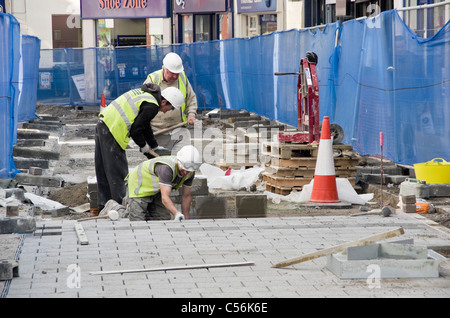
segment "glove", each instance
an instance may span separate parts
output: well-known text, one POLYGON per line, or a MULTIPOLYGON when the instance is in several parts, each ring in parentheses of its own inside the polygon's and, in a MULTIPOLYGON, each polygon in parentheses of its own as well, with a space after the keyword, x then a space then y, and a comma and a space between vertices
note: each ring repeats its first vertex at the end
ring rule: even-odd
POLYGON ((181 212, 177 212, 174 219, 176 221, 181 221, 185 219, 183 214, 181 212))
POLYGON ((149 153, 150 149, 149 145, 147 143, 144 147, 140 148, 140 152, 144 154, 148 159, 153 159, 154 157, 153 155, 149 153))
POLYGON ((140 148, 140 152, 146 154, 144 153, 148 153, 150 149, 150 148, 148 144, 147 143, 144 147, 140 148))

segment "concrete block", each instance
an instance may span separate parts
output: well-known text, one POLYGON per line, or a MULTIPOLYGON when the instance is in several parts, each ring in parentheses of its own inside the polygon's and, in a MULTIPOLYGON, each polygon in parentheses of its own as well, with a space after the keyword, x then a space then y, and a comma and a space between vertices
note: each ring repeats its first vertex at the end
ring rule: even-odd
POLYGON ((61 187, 63 181, 61 177, 55 176, 37 176, 29 174, 23 173, 16 174, 15 179, 19 184, 39 186, 50 187, 61 187))
POLYGON ((193 199, 195 202, 194 208, 194 212, 195 218, 199 219, 212 218, 225 218, 227 210, 227 197, 205 196, 198 196, 193 199))
POLYGON ((401 198, 403 204, 414 204, 416 203, 416 199, 415 195, 402 195, 401 198))
POLYGON ((327 256, 327 268, 337 276, 342 279, 366 279, 370 277, 382 279, 387 278, 434 278, 439 277, 439 263, 447 258, 422 246, 415 246, 411 244, 404 244, 382 243, 349 248, 346 252, 327 256), (351 254, 351 260, 347 255, 351 254), (353 252, 349 253, 350 248, 353 252))
POLYGON ((194 196, 207 196, 209 193, 209 189, 207 183, 207 178, 205 177, 195 177, 191 188, 191 195, 194 196))
POLYGON ((88 180, 88 188, 87 190, 89 198, 90 208, 93 209, 98 209, 98 191, 96 178, 93 178, 89 177, 88 180))
POLYGON ((21 169, 28 169, 33 166, 34 167, 38 167, 44 169, 48 169, 49 167, 49 160, 47 159, 24 158, 22 158, 24 157, 14 157, 14 161, 16 168, 21 169))
POLYGON ((17 129, 17 139, 48 139, 50 135, 50 133, 48 132, 43 132, 38 130, 32 129, 17 129))
POLYGON ((236 197, 236 214, 238 218, 264 217, 268 216, 267 215, 267 195, 263 194, 237 194, 236 197))
POLYGON ((29 169, 29 173, 33 175, 42 175, 42 169, 38 167, 30 167, 29 169))
POLYGON ((6 216, 9 217, 15 217, 19 216, 19 208, 18 204, 8 204, 6 207, 6 216))
POLYGON ((59 152, 57 152, 46 150, 41 149, 25 148, 15 146, 13 149, 13 156, 31 158, 37 158, 53 160, 58 160, 60 156, 59 152))
POLYGON ((18 139, 17 142, 17 146, 20 147, 41 147, 45 146, 45 140, 41 139, 18 139))
POLYGON ((430 197, 450 197, 450 184, 446 184, 442 183, 440 184, 427 184, 429 185, 430 197))
POLYGON ((18 263, 13 261, 4 260, 0 260, 0 281, 9 280, 10 280, 14 277, 19 277, 19 270, 18 263))
POLYGON ((403 204, 402 207, 402 211, 406 213, 416 213, 416 207, 415 203, 413 204, 403 204))
POLYGON ((25 233, 33 233, 36 229, 36 220, 32 217, 11 217, 9 218, 0 218, 0 234, 25 233))

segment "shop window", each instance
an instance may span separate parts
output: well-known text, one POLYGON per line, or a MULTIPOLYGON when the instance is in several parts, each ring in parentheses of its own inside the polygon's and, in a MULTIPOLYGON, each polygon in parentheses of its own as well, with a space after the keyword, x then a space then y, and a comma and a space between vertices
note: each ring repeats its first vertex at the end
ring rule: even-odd
POLYGON ((228 14, 218 14, 218 18, 219 22, 218 26, 219 30, 219 40, 232 38, 230 27, 232 25, 231 16, 228 14))
POLYGON ((193 16, 191 15, 183 15, 182 18, 183 42, 186 43, 190 43, 194 42, 193 33, 193 16))
POLYGON ((82 47, 81 24, 77 22, 79 22, 79 16, 73 15, 52 15, 52 28, 53 38, 52 40, 54 49, 59 48, 73 48, 82 47))
POLYGON ((277 15, 275 14, 267 14, 263 15, 260 15, 260 21, 261 33, 259 34, 264 34, 273 32, 277 30, 277 15))
POLYGON ((212 16, 210 15, 195 15, 195 40, 196 42, 201 41, 208 41, 212 40, 212 33, 211 35, 212 29, 212 16))

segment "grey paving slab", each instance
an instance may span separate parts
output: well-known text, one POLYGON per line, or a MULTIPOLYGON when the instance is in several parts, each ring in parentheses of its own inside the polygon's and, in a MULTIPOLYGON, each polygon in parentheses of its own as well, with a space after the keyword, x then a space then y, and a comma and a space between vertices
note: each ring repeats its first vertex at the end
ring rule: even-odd
POLYGON ((286 259, 370 235, 387 231, 402 226, 406 232, 400 239, 413 238, 417 245, 450 246, 450 238, 448 234, 407 215, 395 215, 388 218, 373 216, 353 217, 335 216, 237 219, 219 219, 189 220, 182 222, 166 221, 141 222, 98 220, 81 223, 89 241, 88 245, 79 245, 74 228, 75 221, 44 221, 37 225, 43 227, 60 228, 60 235, 42 235, 25 235, 19 253, 19 264, 20 276, 11 280, 6 293, 7 298, 38 297, 58 298, 63 297, 86 298, 96 297, 145 298, 265 298, 317 297, 321 298, 336 297, 393 297, 448 298, 450 294, 450 276, 442 276, 432 279, 382 279, 375 284, 365 280, 341 280, 327 269, 325 257, 275 270, 271 266, 286 259), (90 275, 95 271, 123 270, 243 262, 254 262, 254 266, 230 267, 101 275, 90 275))

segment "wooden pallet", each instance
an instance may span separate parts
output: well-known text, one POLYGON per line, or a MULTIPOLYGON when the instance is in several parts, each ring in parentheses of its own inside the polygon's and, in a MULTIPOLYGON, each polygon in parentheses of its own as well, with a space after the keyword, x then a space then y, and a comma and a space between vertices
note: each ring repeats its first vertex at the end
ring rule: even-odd
POLYGON ((291 188, 279 187, 266 182, 266 191, 268 191, 277 194, 284 195, 288 195, 293 191, 297 191, 299 192, 303 189, 300 187, 295 187, 291 188))
MULTIPOLYGON (((285 168, 276 166, 265 166, 265 172, 271 175, 278 177, 294 177, 313 178, 315 173, 315 168, 307 168, 301 167, 295 168, 289 167, 285 168)), ((356 175, 356 167, 349 168, 345 168, 335 167, 336 177, 344 178, 351 177, 356 175)))
MULTIPOLYGON (((283 159, 303 158, 308 157, 316 158, 318 153, 319 144, 299 144, 291 143, 269 142, 263 142, 262 145, 261 154, 265 155, 269 155, 276 158, 283 159)), ((337 145, 333 145, 333 150, 338 151, 352 151, 352 145, 339 144, 337 145)))

